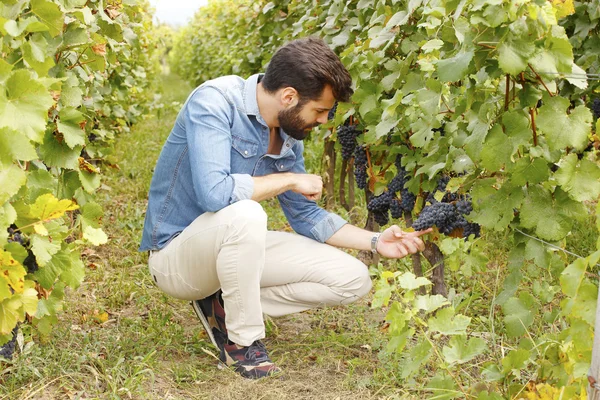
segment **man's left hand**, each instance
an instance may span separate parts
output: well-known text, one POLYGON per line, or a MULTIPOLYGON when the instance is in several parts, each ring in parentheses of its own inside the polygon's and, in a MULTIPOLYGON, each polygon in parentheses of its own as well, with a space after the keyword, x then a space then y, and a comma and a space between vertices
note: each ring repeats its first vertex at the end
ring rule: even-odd
POLYGON ((393 225, 382 232, 377 244, 377 252, 382 256, 388 258, 401 258, 411 254, 413 254, 424 250, 425 246, 420 236, 432 232, 431 228, 422 231, 406 232, 402 231, 397 225, 393 225))

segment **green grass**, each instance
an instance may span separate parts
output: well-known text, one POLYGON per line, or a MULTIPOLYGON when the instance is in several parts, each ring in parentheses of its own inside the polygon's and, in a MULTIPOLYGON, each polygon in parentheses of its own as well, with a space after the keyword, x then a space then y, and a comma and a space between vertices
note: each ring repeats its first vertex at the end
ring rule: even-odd
MULTIPOLYGON (((147 254, 137 252, 142 229, 147 194, 156 160, 180 107, 192 88, 174 76, 164 76, 163 81, 164 105, 119 138, 116 151, 120 169, 110 171, 98 196, 105 210, 104 225, 111 241, 106 245, 85 251, 86 279, 80 289, 67 291, 64 308, 52 333, 42 338, 26 324, 22 326, 26 345, 13 362, 5 364, 0 377, 0 399, 225 399, 379 399, 422 398, 428 395, 422 392, 422 379, 435 373, 434 365, 429 364, 418 378, 401 381, 398 377, 399 355, 385 355, 387 333, 383 328, 386 309, 374 310, 368 306, 369 297, 346 307, 319 309, 267 321, 267 345, 273 358, 285 371, 282 379, 269 379, 256 382, 246 381, 230 371, 216 369, 216 349, 211 345, 187 302, 168 297, 156 288, 147 271, 147 254)), ((484 332, 492 350, 484 359, 500 362, 503 352, 516 346, 516 340, 505 342, 489 333, 501 329, 500 309, 489 306, 501 290, 506 271, 507 255, 512 246, 504 233, 486 233, 483 249, 489 261, 469 277, 461 270, 446 273, 446 281, 456 292, 455 304, 461 312, 473 318, 469 330, 484 332)), ((569 243, 577 243, 576 253, 585 256, 595 247, 597 233, 591 221, 576 228, 569 243)), ((269 213, 269 229, 290 229, 276 201, 272 200, 262 203, 269 213)), ((541 337, 553 325, 538 322, 530 327, 532 337, 541 337)), ((464 368, 465 379, 477 380, 481 360, 464 368)), ((411 269, 408 260, 384 262, 383 269, 411 269)), ((306 144, 310 154, 319 154, 319 139, 306 144)), ((355 211, 351 218, 360 226, 364 224, 364 211, 355 211)), ((310 171, 318 173, 319 162, 313 159, 309 164, 310 171)), ((524 270, 534 268, 529 261, 524 270)), ((522 285, 530 285, 529 278, 522 285)))

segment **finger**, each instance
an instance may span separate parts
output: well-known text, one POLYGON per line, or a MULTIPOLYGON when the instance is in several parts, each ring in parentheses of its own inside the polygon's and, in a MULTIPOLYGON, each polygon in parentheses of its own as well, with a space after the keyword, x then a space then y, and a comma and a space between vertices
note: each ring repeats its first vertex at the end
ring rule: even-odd
POLYGON ((410 254, 415 254, 413 253, 419 252, 415 243, 409 240, 405 240, 404 242, 403 240, 403 244, 407 250, 410 254))
POLYGON ((423 251, 425 247, 424 243, 420 238, 412 236, 406 236, 403 240, 403 242, 409 242, 413 244, 418 250, 419 251, 423 251))
POLYGON ((402 238, 404 235, 404 233, 400 227, 396 225, 392 225, 390 228, 392 231, 394 235, 394 237, 398 238, 402 238))
POLYGON ((433 231, 433 229, 431 228, 427 228, 429 229, 418 231, 410 232, 411 236, 416 237, 418 237, 429 233, 433 231))

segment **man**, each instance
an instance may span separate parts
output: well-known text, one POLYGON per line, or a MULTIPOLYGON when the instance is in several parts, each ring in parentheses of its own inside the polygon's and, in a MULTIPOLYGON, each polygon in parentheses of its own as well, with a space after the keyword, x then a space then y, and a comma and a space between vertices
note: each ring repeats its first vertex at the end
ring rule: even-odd
POLYGON ((264 75, 256 74, 245 80, 236 76, 226 76, 206 82, 194 90, 182 108, 160 155, 151 184, 141 250, 149 250, 149 270, 157 285, 170 296, 191 301, 213 344, 220 350, 220 360, 247 378, 259 378, 279 372, 279 368, 272 363, 262 342, 265 335, 263 315, 279 316, 325 305, 348 304, 367 294, 372 286, 365 264, 335 247, 375 251, 385 257, 399 258, 424 249, 419 236, 429 231, 403 233, 396 225, 386 229, 381 235, 350 225, 340 217, 317 206, 322 190, 322 178, 305 172, 302 141, 313 127, 326 122, 329 111, 336 101, 349 101, 352 92, 350 75, 336 56, 321 39, 308 38, 294 41, 279 49, 270 62, 264 75), (259 202, 277 196, 288 220, 297 234, 267 231, 267 217, 259 202))

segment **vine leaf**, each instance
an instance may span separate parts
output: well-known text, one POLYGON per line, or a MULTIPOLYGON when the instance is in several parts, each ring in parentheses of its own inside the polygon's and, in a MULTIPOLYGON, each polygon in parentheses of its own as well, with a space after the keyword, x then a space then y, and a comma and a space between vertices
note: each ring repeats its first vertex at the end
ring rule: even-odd
POLYGON ((442 352, 446 361, 450 364, 461 364, 466 363, 487 350, 487 345, 483 339, 475 337, 468 340, 463 334, 458 336, 453 336, 449 342, 449 346, 444 346, 442 352))
POLYGON ((456 315, 453 307, 447 307, 438 311, 435 316, 429 319, 428 323, 430 332, 438 332, 445 335, 452 335, 465 334, 467 326, 470 324, 471 318, 461 315, 456 315))
POLYGON ((511 337, 518 337, 524 334, 529 326, 533 323, 534 317, 532 310, 535 309, 535 300, 528 292, 522 292, 519 298, 513 297, 510 298, 503 304, 502 309, 505 315, 504 320, 507 334, 511 337))
POLYGON ((43 135, 47 122, 47 111, 55 103, 46 87, 36 79, 30 71, 21 69, 13 72, 7 80, 3 88, 0 89, 0 127, 9 127, 12 129, 23 133, 32 140, 38 142, 42 141, 43 135))
POLYGON ((545 135, 551 150, 559 150, 567 147, 571 147, 579 151, 584 150, 589 140, 588 137, 591 131, 592 115, 591 111, 585 106, 578 106, 569 114, 566 113, 570 105, 569 99, 560 97, 550 97, 544 94, 544 105, 539 109, 539 113, 536 120, 537 126, 545 135))
POLYGON ((64 16, 57 4, 46 0, 31 0, 31 11, 41 20, 43 24, 47 26, 50 34, 54 37, 62 32, 64 23, 64 16))
POLYGON ((600 194, 600 168, 597 164, 585 159, 579 160, 575 154, 568 154, 562 161, 558 170, 555 175, 556 180, 573 199, 582 202, 597 199, 600 194))

